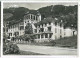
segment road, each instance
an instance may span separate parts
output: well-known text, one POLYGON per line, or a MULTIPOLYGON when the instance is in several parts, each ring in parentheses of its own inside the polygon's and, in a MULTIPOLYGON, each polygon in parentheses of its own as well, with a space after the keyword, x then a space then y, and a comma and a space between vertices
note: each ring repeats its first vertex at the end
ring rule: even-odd
POLYGON ((42 54, 51 55, 77 55, 77 49, 73 49, 67 48, 57 47, 45 46, 39 46, 31 45, 21 44, 17 44, 20 49, 20 50, 33 52, 42 54))

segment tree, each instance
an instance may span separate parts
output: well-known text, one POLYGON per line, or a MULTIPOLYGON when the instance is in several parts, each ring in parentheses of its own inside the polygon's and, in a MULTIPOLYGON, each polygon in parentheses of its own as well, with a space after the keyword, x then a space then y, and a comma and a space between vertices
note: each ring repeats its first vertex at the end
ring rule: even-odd
POLYGON ((60 13, 64 13, 65 7, 66 6, 60 5, 56 5, 53 7, 53 11, 54 15, 59 15, 60 13))
POLYGON ((77 29, 77 16, 74 14, 70 14, 66 16, 65 16, 64 20, 65 19, 64 23, 65 22, 64 26, 65 28, 68 27, 72 27, 76 29, 77 29), (74 26, 71 26, 72 25, 74 26))
POLYGON ((22 37, 24 41, 29 41, 34 42, 34 39, 37 37, 35 35, 31 34, 27 34, 17 37, 22 39, 22 37))
POLYGON ((25 34, 32 34, 33 33, 33 29, 31 24, 29 23, 28 22, 25 28, 25 34))
POLYGON ((25 34, 23 37, 25 41, 30 41, 31 39, 31 38, 29 34, 25 34))

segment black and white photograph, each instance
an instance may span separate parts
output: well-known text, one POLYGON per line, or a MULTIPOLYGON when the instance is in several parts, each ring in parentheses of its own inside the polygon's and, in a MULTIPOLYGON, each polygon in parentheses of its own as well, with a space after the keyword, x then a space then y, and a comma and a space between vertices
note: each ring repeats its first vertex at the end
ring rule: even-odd
POLYGON ((15 2, 4 2, 3 5, 3 55, 21 55, 19 56, 24 55, 77 55, 77 51, 78 47, 77 48, 78 42, 78 37, 77 39, 78 33, 78 23, 77 25, 78 19, 78 3, 74 2, 74 3, 61 2, 53 3, 49 2, 51 3, 46 2, 44 3, 40 3, 36 2, 38 3, 32 2, 34 3, 26 2, 25 3, 19 2, 21 3, 15 2))

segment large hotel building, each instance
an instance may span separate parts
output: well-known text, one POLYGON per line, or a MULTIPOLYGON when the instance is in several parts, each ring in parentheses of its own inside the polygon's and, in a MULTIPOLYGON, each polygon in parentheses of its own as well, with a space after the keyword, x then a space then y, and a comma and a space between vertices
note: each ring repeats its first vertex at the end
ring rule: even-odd
POLYGON ((29 14, 25 14, 22 21, 19 22, 15 24, 9 26, 8 28, 8 32, 7 33, 10 37, 11 38, 16 36, 20 36, 25 34, 25 25, 26 27, 27 23, 30 23, 32 25, 33 33, 34 34, 35 34, 37 38, 35 40, 39 42, 39 41, 44 42, 42 41, 46 41, 50 39, 55 40, 60 38, 67 37, 75 35, 77 35, 77 31, 73 29, 69 28, 64 28, 64 24, 62 20, 58 21, 60 18, 56 18, 48 17, 43 19, 41 18, 41 14, 39 13, 37 13, 37 15, 32 14, 28 13, 29 14))

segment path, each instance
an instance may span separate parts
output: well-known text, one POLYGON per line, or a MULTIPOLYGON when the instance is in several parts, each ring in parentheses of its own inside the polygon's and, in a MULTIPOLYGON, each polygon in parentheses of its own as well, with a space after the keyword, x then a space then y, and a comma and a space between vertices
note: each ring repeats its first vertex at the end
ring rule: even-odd
POLYGON ((20 50, 33 52, 42 54, 53 55, 77 55, 77 49, 71 49, 67 48, 57 47, 45 46, 40 46, 30 45, 22 44, 18 44, 18 45, 20 49, 20 50))

